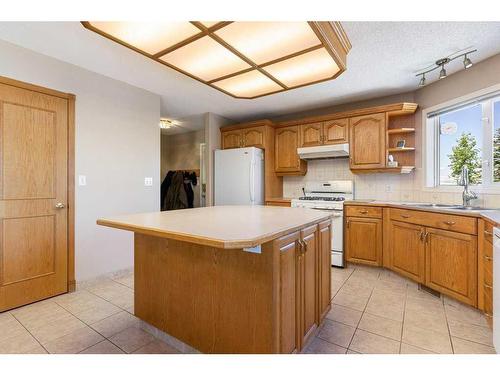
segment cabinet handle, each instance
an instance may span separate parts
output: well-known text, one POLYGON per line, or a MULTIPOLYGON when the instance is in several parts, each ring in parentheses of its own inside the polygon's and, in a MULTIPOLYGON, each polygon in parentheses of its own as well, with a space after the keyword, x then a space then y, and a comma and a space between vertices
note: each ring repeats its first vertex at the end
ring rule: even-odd
POLYGON ((424 230, 421 230, 420 233, 420 239, 423 243, 425 237, 425 233, 424 230))
POLYGON ((492 261, 493 261, 493 258, 489 256, 486 255, 484 256, 485 260, 492 261))
POLYGON ((493 287, 485 283, 484 282, 484 286, 487 290, 488 289, 492 290, 493 288, 493 287))
POLYGON ((425 238, 425 243, 428 243, 429 234, 427 231, 425 234, 424 240, 425 238))
POLYGON ((484 312, 484 315, 488 317, 489 318, 493 318, 493 315, 488 313, 484 312))
POLYGON ((348 220, 346 220, 346 226, 348 229, 350 225, 350 221, 348 220))
POLYGON ((366 214, 369 212, 366 210, 360 210, 359 213, 362 214, 366 214))
POLYGON ((491 236, 493 235, 493 233, 489 231, 485 230, 484 229, 484 234, 491 236))
POLYGON ((303 246, 304 252, 303 250, 304 254, 307 253, 308 247, 307 242, 303 240, 302 239, 303 246))
POLYGON ((445 221, 443 222, 447 225, 451 225, 449 226, 455 225, 455 222, 453 221, 445 221))
POLYGON ((406 218, 410 218, 410 215, 403 214, 399 215, 403 218, 408 219, 406 218))

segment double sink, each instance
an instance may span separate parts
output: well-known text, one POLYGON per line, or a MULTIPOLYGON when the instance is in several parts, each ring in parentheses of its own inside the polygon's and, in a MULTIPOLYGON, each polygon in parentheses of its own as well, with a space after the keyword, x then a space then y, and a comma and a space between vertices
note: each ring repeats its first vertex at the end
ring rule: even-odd
POLYGON ((412 207, 429 208, 443 209, 464 210, 476 211, 487 210, 492 210, 488 208, 470 206, 456 205, 447 204, 427 203, 401 203, 401 205, 406 206, 412 207))

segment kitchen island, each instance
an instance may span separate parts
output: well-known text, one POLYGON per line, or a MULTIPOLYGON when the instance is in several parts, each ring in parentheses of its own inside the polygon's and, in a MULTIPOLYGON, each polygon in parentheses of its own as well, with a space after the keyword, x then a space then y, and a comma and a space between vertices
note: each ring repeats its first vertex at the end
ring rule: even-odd
POLYGON ((330 214, 309 209, 265 206, 217 206, 174 211, 138 214, 98 220, 98 224, 134 232, 135 276, 135 315, 153 326, 204 353, 292 353, 300 351, 311 338, 330 307, 330 214))

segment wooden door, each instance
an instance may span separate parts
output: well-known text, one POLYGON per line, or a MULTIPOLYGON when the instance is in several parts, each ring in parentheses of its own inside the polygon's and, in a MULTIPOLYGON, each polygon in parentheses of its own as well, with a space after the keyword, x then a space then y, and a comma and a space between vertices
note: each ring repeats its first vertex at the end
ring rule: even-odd
POLYGON ((0 83, 0 240, 0 312, 12 308, 66 292, 68 277, 67 207, 68 139, 68 100, 35 91, 0 83))
POLYGON ((420 283, 424 283, 425 279, 425 246, 424 242, 425 228, 418 225, 391 220, 389 232, 389 264, 391 269, 403 275, 420 283))
POLYGON ((298 351, 299 339, 299 335, 298 331, 299 327, 300 306, 299 302, 300 294, 300 281, 298 276, 300 252, 298 244, 299 236, 299 231, 276 240, 279 249, 280 259, 280 287, 279 292, 280 300, 279 349, 280 353, 292 353, 298 351))
POLYGON ((426 272, 425 283, 427 286, 473 306, 477 306, 477 237, 469 234, 458 233, 446 230, 431 228, 426 228, 426 272))
POLYGON ((350 169, 366 169, 381 168, 385 167, 386 161, 386 117, 385 113, 381 113, 350 118, 349 126, 350 154, 350 169))
POLYGON ((380 266, 382 265, 382 220, 375 218, 369 218, 347 217, 346 222, 346 241, 346 260, 352 262, 380 266))
POLYGON ((299 142, 299 126, 291 126, 289 127, 277 128, 275 134, 275 171, 278 173, 282 173, 289 174, 294 173, 301 174, 299 173, 305 174, 305 168, 297 153, 297 150, 299 142))
POLYGON ((314 123, 302 125, 299 127, 300 131, 300 147, 306 147, 317 146, 322 145, 323 136, 322 131, 323 133, 323 122, 314 123))
POLYGON ((304 246, 302 281, 303 300, 302 331, 302 347, 305 345, 314 333, 319 323, 318 316, 318 257, 317 228, 317 224, 301 230, 301 236, 304 246))
POLYGON ((242 135, 243 147, 254 147, 265 148, 265 127, 264 126, 260 127, 250 128, 242 130, 243 137, 242 135))
POLYGON ((242 140, 242 131, 240 130, 231 130, 233 131, 228 131, 222 132, 222 149, 240 148, 243 145, 242 140))
POLYGON ((323 144, 333 144, 348 143, 348 119, 339 119, 337 120, 333 120, 327 121, 323 123, 323 144))
POLYGON ((320 282, 319 289, 319 323, 330 309, 331 291, 331 221, 329 220, 319 224, 319 238, 318 242, 319 248, 319 278, 320 282))

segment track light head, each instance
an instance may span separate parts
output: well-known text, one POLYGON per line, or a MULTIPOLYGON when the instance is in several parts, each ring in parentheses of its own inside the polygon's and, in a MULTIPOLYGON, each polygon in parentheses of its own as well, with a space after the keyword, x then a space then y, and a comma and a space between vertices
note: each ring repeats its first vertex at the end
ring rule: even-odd
POLYGON ((464 57, 464 62, 463 60, 464 68, 466 69, 470 68, 473 64, 471 60, 468 58, 467 53, 464 57))
POLYGON ((439 79, 443 79, 447 77, 447 73, 444 67, 444 64, 442 64, 441 69, 439 75, 439 79))
POLYGON ((425 86, 426 82, 425 74, 422 74, 422 77, 419 82, 419 86, 421 87, 425 86))

